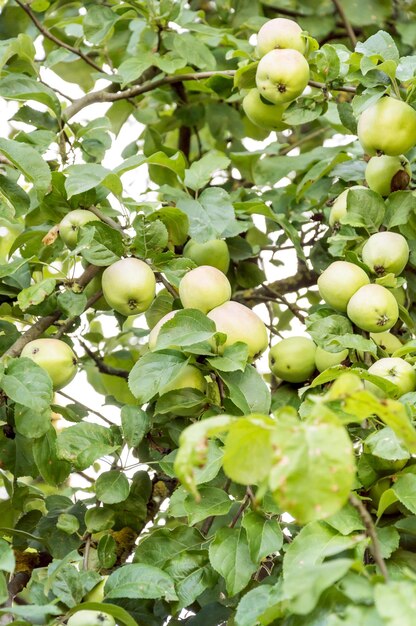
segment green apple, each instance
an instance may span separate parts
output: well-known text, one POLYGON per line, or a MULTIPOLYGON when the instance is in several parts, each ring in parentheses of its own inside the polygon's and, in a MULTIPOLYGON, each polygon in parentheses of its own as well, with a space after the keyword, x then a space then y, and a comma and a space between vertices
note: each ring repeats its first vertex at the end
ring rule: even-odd
POLYGON ((276 18, 270 20, 263 25, 260 29, 257 36, 257 44, 256 51, 258 56, 262 57, 270 51, 274 49, 289 49, 296 50, 303 55, 306 49, 306 40, 302 33, 302 29, 295 21, 284 18, 276 18))
POLYGON ((136 315, 147 310, 154 299, 156 283, 154 274, 150 267, 144 262, 136 258, 131 257, 122 259, 116 262, 104 270, 102 277, 102 288, 105 300, 116 311, 125 316, 136 315))
MULTIPOLYGON (((98 292, 102 290, 102 275, 105 269, 101 269, 85 287, 83 291, 87 298, 88 299, 98 292)), ((103 296, 101 296, 92 306, 92 308, 98 311, 107 311, 111 309, 111 308, 103 296)))
POLYGON ((370 333, 370 337, 373 341, 390 355, 394 353, 397 350, 403 346, 399 338, 388 331, 383 332, 375 333, 370 333))
POLYGON ((200 243, 190 238, 183 250, 183 256, 192 260, 198 266, 206 265, 214 267, 226 274, 228 270, 230 262, 230 257, 228 247, 224 240, 216 239, 210 240, 204 243, 200 243))
POLYGON ((204 393, 205 393, 207 387, 207 383, 201 371, 195 366, 188 363, 177 376, 159 390, 159 395, 165 394, 171 391, 188 388, 196 389, 204 393))
POLYGON ((177 312, 177 310, 168 313, 159 320, 156 324, 151 330, 149 334, 148 341, 148 346, 151 351, 155 350, 160 330, 165 323, 174 317, 177 312))
POLYGON ((403 271, 408 261, 410 252, 406 239, 401 234, 386 231, 384 232, 378 232, 370 236, 364 245, 362 251, 362 260, 371 270, 375 274, 382 276, 387 273, 391 273, 398 275, 403 271))
POLYGON ((344 190, 337 198, 333 204, 329 216, 329 225, 332 227, 341 222, 340 221, 347 213, 347 199, 349 191, 355 189, 368 189, 361 185, 356 185, 344 190))
POLYGON ((47 372, 52 380, 54 390, 58 390, 66 386, 75 376, 77 372, 77 358, 70 346, 63 341, 52 338, 41 338, 30 342, 24 347, 21 353, 21 357, 30 358, 47 372))
MULTIPOLYGON (((391 488, 393 483, 390 477, 384 477, 376 482, 369 490, 369 495, 371 499, 373 507, 377 512, 381 498, 385 491, 391 488)), ((395 514, 399 512, 399 502, 394 502, 387 507, 383 513, 389 515, 395 514)))
POLYGON ((93 213, 84 209, 77 209, 68 213, 61 221, 59 227, 59 232, 60 236, 68 248, 72 249, 76 247, 78 240, 79 228, 92 221, 100 221, 98 217, 93 213))
POLYGON ((107 613, 93 610, 80 610, 73 614, 69 619, 66 626, 115 626, 116 623, 113 617, 107 613))
POLYGON ((302 54, 296 50, 286 49, 275 49, 267 53, 259 62, 256 75, 256 85, 261 95, 267 100, 275 104, 284 104, 292 101, 302 94, 309 81, 310 72, 308 63, 302 54))
POLYGON ((288 125, 281 121, 282 115, 289 104, 274 104, 261 98, 259 91, 255 88, 252 88, 244 98, 242 104, 245 113, 249 120, 260 127, 270 131, 274 130, 279 132, 288 128, 288 125))
POLYGON ((401 100, 391 97, 383 97, 373 105, 364 110, 359 119, 357 131, 359 140, 365 152, 371 155, 385 154, 391 156, 398 156, 404 154, 416 144, 416 111, 408 104, 401 100))
POLYGON ((403 155, 395 156, 382 155, 372 157, 367 164, 365 172, 365 177, 369 188, 383 196, 387 196, 391 193, 399 190, 403 190, 407 188, 411 179, 412 173, 409 161, 403 155))
POLYGON ((317 345, 315 356, 315 361, 316 367, 320 373, 321 372, 331 367, 341 364, 347 358, 349 354, 349 350, 345 349, 338 352, 330 352, 318 346, 317 345))
POLYGON ((329 265, 319 277, 317 281, 320 295, 327 304, 339 311, 345 312, 350 299, 362 286, 367 285, 370 281, 369 277, 363 269, 352 263, 344 261, 335 261, 329 265))
POLYGON ((383 286, 376 284, 370 284, 362 287, 356 291, 349 301, 347 309, 347 314, 351 321, 363 330, 374 333, 385 331, 393 327, 397 321, 399 313, 397 301, 393 294, 383 286))
POLYGON ((206 265, 204 265, 189 271, 181 280, 179 286, 179 296, 184 308, 194 308, 206 313, 227 301, 231 298, 231 286, 225 274, 216 268, 206 265))
POLYGON ((266 328, 263 322, 253 310, 237 302, 229 301, 213 309, 207 316, 215 322, 217 332, 225 333, 227 336, 225 343, 218 347, 219 354, 222 354, 225 348, 232 345, 237 342, 243 342, 247 344, 250 358, 254 358, 263 352, 267 348, 268 342, 268 336, 266 328))
POLYGON ((311 339, 304 337, 291 337, 282 340, 278 343, 271 347, 269 354, 269 365, 272 372, 275 376, 285 381, 293 383, 300 383, 309 379, 313 374, 315 370, 315 365, 316 345, 311 339))
POLYGON ((379 376, 394 383, 399 389, 402 395, 416 390, 416 372, 413 366, 402 358, 392 357, 378 359, 368 370, 369 373, 379 376))
POLYGON ((103 577, 103 579, 90 591, 86 595, 83 600, 85 602, 102 602, 104 595, 104 590, 105 584, 108 578, 108 575, 103 577))

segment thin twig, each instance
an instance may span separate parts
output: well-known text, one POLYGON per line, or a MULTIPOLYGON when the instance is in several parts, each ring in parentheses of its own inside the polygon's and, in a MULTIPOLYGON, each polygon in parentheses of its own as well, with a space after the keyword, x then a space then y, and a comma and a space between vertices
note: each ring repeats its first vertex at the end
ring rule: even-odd
POLYGON ((94 206, 90 206, 86 208, 99 218, 102 222, 106 224, 112 228, 120 232, 124 235, 124 230, 122 226, 117 222, 110 217, 104 214, 101 210, 94 206))
POLYGON ((332 0, 335 7, 345 26, 348 36, 354 49, 357 43, 357 39, 354 31, 347 17, 343 7, 339 0, 332 0))
POLYGON ((90 413, 91 413, 102 419, 104 421, 110 426, 111 426, 115 425, 110 420, 100 413, 77 400, 70 396, 66 393, 61 390, 55 392, 62 396, 71 401, 72 403, 77 404, 82 408, 90 413))
POLYGON ((355 94, 357 90, 356 91, 356 87, 345 85, 340 86, 336 87, 330 87, 324 83, 319 82, 311 80, 308 83, 308 85, 314 87, 322 89, 324 89, 327 91, 331 90, 336 91, 341 91, 355 94))
POLYGON ((79 338, 79 342, 85 351, 88 356, 93 360, 96 365, 98 370, 102 373, 126 379, 128 379, 129 373, 128 371, 113 367, 105 363, 104 359, 99 355, 95 353, 79 338))
POLYGON ((155 272, 155 276, 158 281, 159 282, 163 284, 166 289, 175 299, 178 298, 178 293, 176 289, 170 284, 160 272, 155 272))
POLYGON ((243 501, 233 519, 228 526, 230 528, 234 528, 237 522, 241 516, 242 514, 249 504, 251 500, 249 495, 247 493, 243 501))
POLYGON ((376 529, 370 514, 361 500, 354 495, 350 493, 349 501, 352 506, 357 510, 365 526, 367 536, 371 539, 370 550, 375 562, 386 581, 388 581, 388 573, 386 565, 381 552, 381 547, 376 533, 376 529))
POLYGON ((38 19, 29 6, 20 0, 16 0, 16 2, 27 14, 36 27, 45 37, 59 46, 66 49, 79 57, 89 65, 96 70, 101 73, 103 72, 103 69, 99 66, 80 50, 61 40, 54 35, 45 27, 42 24, 38 19))
POLYGON ((89 556, 91 544, 91 535, 89 532, 86 537, 83 559, 83 569, 85 570, 89 570, 88 566, 89 556))

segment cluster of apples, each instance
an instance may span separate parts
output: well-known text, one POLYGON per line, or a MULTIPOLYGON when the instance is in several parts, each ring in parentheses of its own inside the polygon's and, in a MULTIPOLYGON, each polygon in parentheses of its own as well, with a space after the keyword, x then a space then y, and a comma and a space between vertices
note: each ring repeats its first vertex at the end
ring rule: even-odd
POLYGON ((304 55, 307 48, 307 41, 300 26, 294 21, 284 18, 275 18, 265 23, 258 32, 256 52, 260 60, 257 67, 256 76, 256 88, 251 89, 243 100, 243 108, 250 121, 261 128, 278 131, 285 130, 287 126, 282 120, 283 113, 290 103, 301 95, 308 83, 310 76, 309 65, 304 55))

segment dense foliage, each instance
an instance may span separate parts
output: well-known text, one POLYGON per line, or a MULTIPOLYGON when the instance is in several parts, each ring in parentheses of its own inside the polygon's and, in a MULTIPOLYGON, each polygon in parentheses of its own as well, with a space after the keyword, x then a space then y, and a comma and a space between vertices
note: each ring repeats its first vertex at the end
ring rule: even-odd
POLYGON ((414 626, 416 587, 416 391, 415 354, 416 193, 412 191, 412 168, 416 153, 416 3, 409 0, 85 0, 0 0, 0 93, 3 115, 0 143, 0 605, 0 624, 186 626, 414 626), (262 26, 277 17, 297 21, 284 45, 271 44, 262 26))

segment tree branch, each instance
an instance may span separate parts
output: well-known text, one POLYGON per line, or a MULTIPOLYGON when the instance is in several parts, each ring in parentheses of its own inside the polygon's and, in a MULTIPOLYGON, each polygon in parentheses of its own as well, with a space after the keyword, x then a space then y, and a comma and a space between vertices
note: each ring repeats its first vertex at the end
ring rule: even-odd
POLYGON ((101 221, 109 226, 114 229, 120 232, 124 235, 124 230, 122 226, 117 222, 110 217, 104 214, 101 210, 94 206, 90 206, 86 208, 88 210, 97 216, 101 221))
POLYGON ((357 510, 365 526, 367 536, 371 539, 370 550, 375 561, 381 573, 387 582, 389 577, 386 565, 381 553, 381 549, 372 518, 362 501, 353 494, 350 494, 349 501, 352 506, 357 510))
POLYGON ((357 39, 354 31, 339 0, 332 0, 333 3, 344 24, 349 38, 354 49, 357 43, 357 39))
POLYGON ((330 87, 324 83, 319 82, 311 80, 308 83, 309 86, 321 89, 337 91, 341 91, 355 94, 357 90, 356 91, 356 87, 345 85, 344 85, 337 87, 330 87))
POLYGON ((103 69, 99 66, 80 50, 61 40, 55 36, 45 27, 42 24, 38 19, 29 6, 20 0, 16 0, 16 3, 24 10, 36 27, 44 36, 46 38, 53 42, 60 47, 64 48, 71 52, 79 57, 89 65, 96 70, 101 73, 103 72, 103 69))
POLYGON ((81 407, 86 411, 95 415, 100 418, 110 426, 114 426, 113 422, 100 413, 77 400, 67 394, 61 390, 60 390, 56 392, 56 393, 64 397, 72 402, 72 403, 77 404, 81 407))
POLYGON ((304 263, 298 265, 300 266, 296 274, 269 284, 270 285, 261 286, 253 290, 250 295, 250 290, 246 292, 245 296, 248 300, 251 294, 253 297, 260 296, 270 299, 270 291, 274 292, 279 295, 298 291, 303 288, 307 288, 316 284, 318 278, 318 274, 314 270, 310 270, 304 263))
POLYGON ((85 351, 88 356, 93 360, 97 367, 100 372, 106 374, 119 377, 121 378, 128 379, 129 373, 128 371, 113 367, 105 363, 103 358, 99 355, 95 353, 80 339, 77 339, 85 351))

